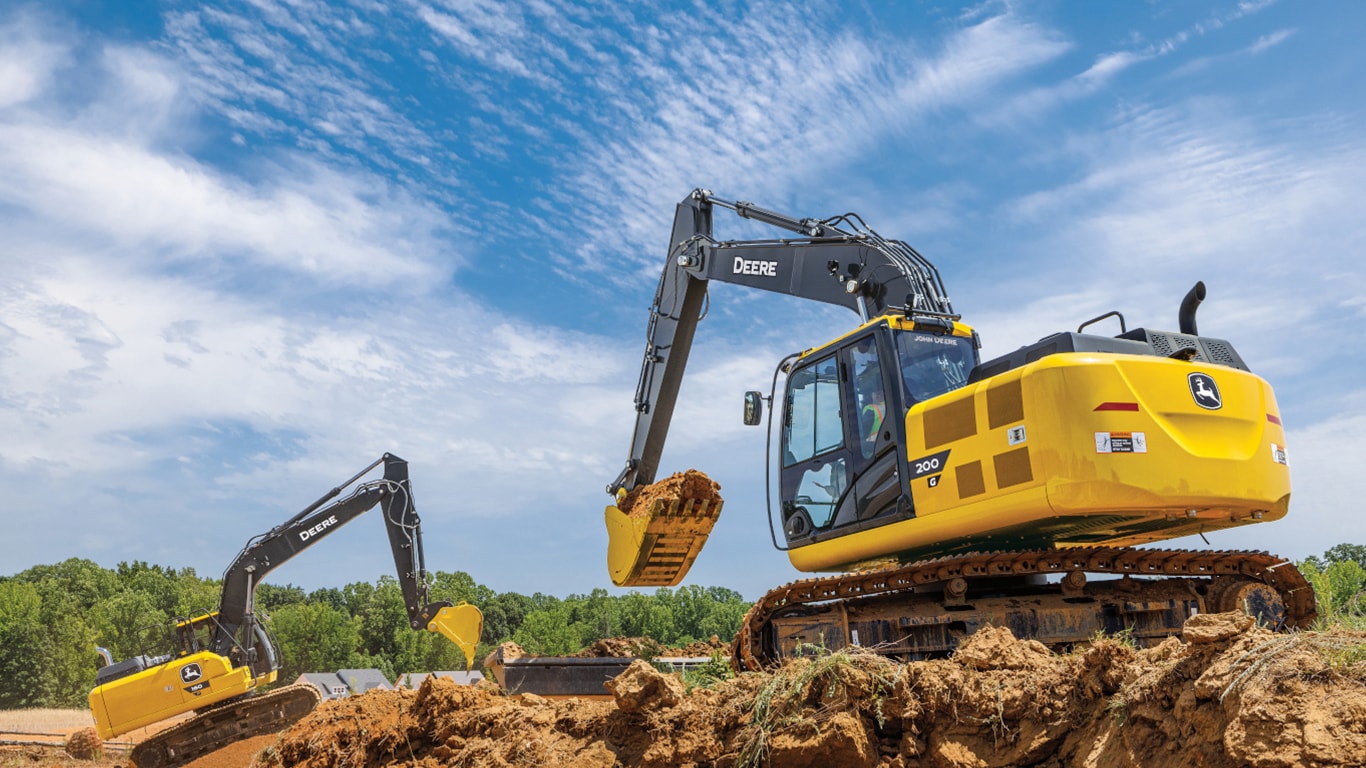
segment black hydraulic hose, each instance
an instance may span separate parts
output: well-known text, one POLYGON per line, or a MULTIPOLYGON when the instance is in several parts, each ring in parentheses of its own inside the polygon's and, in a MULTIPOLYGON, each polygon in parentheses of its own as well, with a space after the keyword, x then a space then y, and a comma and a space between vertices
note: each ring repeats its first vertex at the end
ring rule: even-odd
POLYGON ((793 353, 783 358, 775 369, 770 391, 765 456, 765 494, 767 518, 771 541, 776 550, 786 552, 791 548, 778 544, 773 524, 772 503, 773 495, 771 491, 771 470, 773 465, 771 448, 772 436, 772 417, 775 410, 776 385, 779 374, 783 372, 788 363, 800 357, 800 353, 793 353))

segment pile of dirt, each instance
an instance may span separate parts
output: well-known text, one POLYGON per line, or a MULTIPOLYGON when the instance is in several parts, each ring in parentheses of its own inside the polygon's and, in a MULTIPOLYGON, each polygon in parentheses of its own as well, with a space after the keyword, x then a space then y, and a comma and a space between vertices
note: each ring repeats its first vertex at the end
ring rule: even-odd
POLYGON ((662 500, 667 504, 676 499, 721 502, 720 485, 705 474, 695 469, 690 469, 684 472, 676 473, 655 483, 638 487, 629 492, 618 505, 618 509, 629 515, 644 515, 649 512, 655 501, 662 500))
POLYGON ((1366 751, 1366 633, 1309 633, 1279 635, 1254 627, 1245 616, 1197 616, 1187 624, 1184 642, 1174 638, 1145 651, 1108 638, 1073 654, 1059 655, 998 628, 977 632, 950 659, 900 664, 858 651, 793 661, 776 672, 753 673, 687 692, 679 680, 639 661, 609 685, 615 699, 551 701, 531 694, 507 695, 490 685, 464 687, 429 677, 418 691, 380 691, 324 704, 258 758, 258 768, 301 768, 553 765, 575 768, 622 766, 769 766, 835 768, 850 766, 1169 766, 1182 768, 1361 765, 1366 751))
POLYGON ((707 641, 698 641, 679 647, 664 646, 649 637, 626 637, 620 636, 596 640, 589 646, 571 655, 576 658, 623 658, 696 657, 709 658, 718 653, 728 653, 730 644, 722 642, 717 636, 713 636, 707 641))
POLYGON ((100 738, 95 728, 83 728, 75 731, 68 737, 64 747, 66 754, 78 760, 93 761, 103 757, 103 742, 100 738))

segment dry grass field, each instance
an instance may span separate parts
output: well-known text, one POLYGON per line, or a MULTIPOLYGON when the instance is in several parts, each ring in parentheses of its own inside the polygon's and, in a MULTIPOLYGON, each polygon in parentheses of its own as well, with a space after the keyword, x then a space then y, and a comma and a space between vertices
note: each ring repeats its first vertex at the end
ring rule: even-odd
POLYGON ((75 729, 93 726, 94 722, 90 712, 85 709, 24 709, 22 710, 0 710, 0 733, 67 733, 75 729))
POLYGON ((94 722, 90 712, 84 709, 25 709, 21 710, 0 710, 0 740, 26 742, 23 746, 0 746, 0 768, 63 768, 67 766, 86 768, 107 768, 124 763, 122 751, 111 744, 101 761, 83 761, 72 758, 62 748, 67 736, 74 731, 93 726, 94 722), (48 742, 52 746, 37 746, 48 742))

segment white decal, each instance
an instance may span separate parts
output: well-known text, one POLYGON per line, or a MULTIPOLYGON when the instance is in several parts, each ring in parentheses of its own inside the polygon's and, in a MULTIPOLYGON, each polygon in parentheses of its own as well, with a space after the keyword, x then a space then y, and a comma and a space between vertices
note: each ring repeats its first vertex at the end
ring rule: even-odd
POLYGON ((1007 433, 1008 439, 1008 444, 1011 446, 1017 445, 1026 441, 1026 428, 1023 425, 1010 428, 1007 433))
POLYGON ((1147 453, 1146 436, 1145 432, 1094 432, 1095 444, 1097 453, 1147 453))
POLYGON ((1272 442, 1271 446, 1272 458, 1277 463, 1288 466, 1288 456, 1285 448, 1272 442))
POLYGON ((743 274, 770 277, 777 277, 777 261, 757 260, 749 260, 736 256, 733 262, 733 274, 743 274))
POLYGON ((311 528, 299 533, 301 541, 305 541, 337 523, 335 516, 330 516, 311 528))

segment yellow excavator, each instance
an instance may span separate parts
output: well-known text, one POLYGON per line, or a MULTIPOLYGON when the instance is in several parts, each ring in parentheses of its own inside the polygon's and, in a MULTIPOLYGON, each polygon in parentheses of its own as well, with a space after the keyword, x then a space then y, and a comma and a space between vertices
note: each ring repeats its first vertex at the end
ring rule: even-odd
POLYGON ((106 664, 97 673, 97 685, 88 698, 100 738, 108 739, 191 712, 195 715, 156 732, 133 748, 130 757, 137 768, 171 768, 244 738, 279 731, 308 714, 320 701, 320 693, 309 683, 264 690, 278 679, 279 654, 254 608, 255 590, 269 572, 377 505, 381 507, 411 626, 439 633, 459 646, 471 666, 482 629, 482 614, 471 604, 429 601, 420 524, 414 505, 406 461, 386 454, 282 524, 250 540, 225 572, 218 610, 174 621, 162 655, 137 655, 116 663, 104 652, 106 664), (383 462, 383 478, 357 484, 348 497, 328 503, 383 462))
POLYGON ((743 669, 773 664, 808 647, 865 646, 896 658, 917 659, 950 653, 964 636, 989 623, 1061 649, 1104 633, 1125 633, 1144 646, 1173 635, 1195 613, 1243 609, 1275 627, 1304 627, 1316 617, 1313 591, 1291 563, 1266 553, 1151 549, 1139 545, 1283 518, 1289 509, 1290 483, 1283 425, 1273 392, 1226 340, 1199 335, 1194 314, 1206 291, 1199 282, 1180 303, 1178 332, 1129 327, 1114 311, 990 361, 980 361, 978 334, 955 313, 936 267, 906 243, 878 236, 857 214, 798 219, 698 189, 678 204, 667 259, 649 316, 647 345, 635 399, 636 427, 626 468, 606 489, 616 502, 606 508, 609 572, 618 586, 677 585, 696 558, 721 510, 720 500, 653 495, 653 503, 622 510, 631 492, 653 484, 696 327, 705 310, 709 280, 717 280, 844 306, 858 313, 861 322, 840 338, 788 356, 778 364, 769 393, 745 393, 744 422, 757 426, 768 403, 770 446, 767 474, 772 541, 801 572, 835 572, 773 589, 751 608, 734 643, 734 664, 743 669), (720 240, 713 236, 713 213, 720 208, 797 235, 763 240, 720 240), (1119 324, 1115 336, 1085 332, 1102 321, 1119 324))

